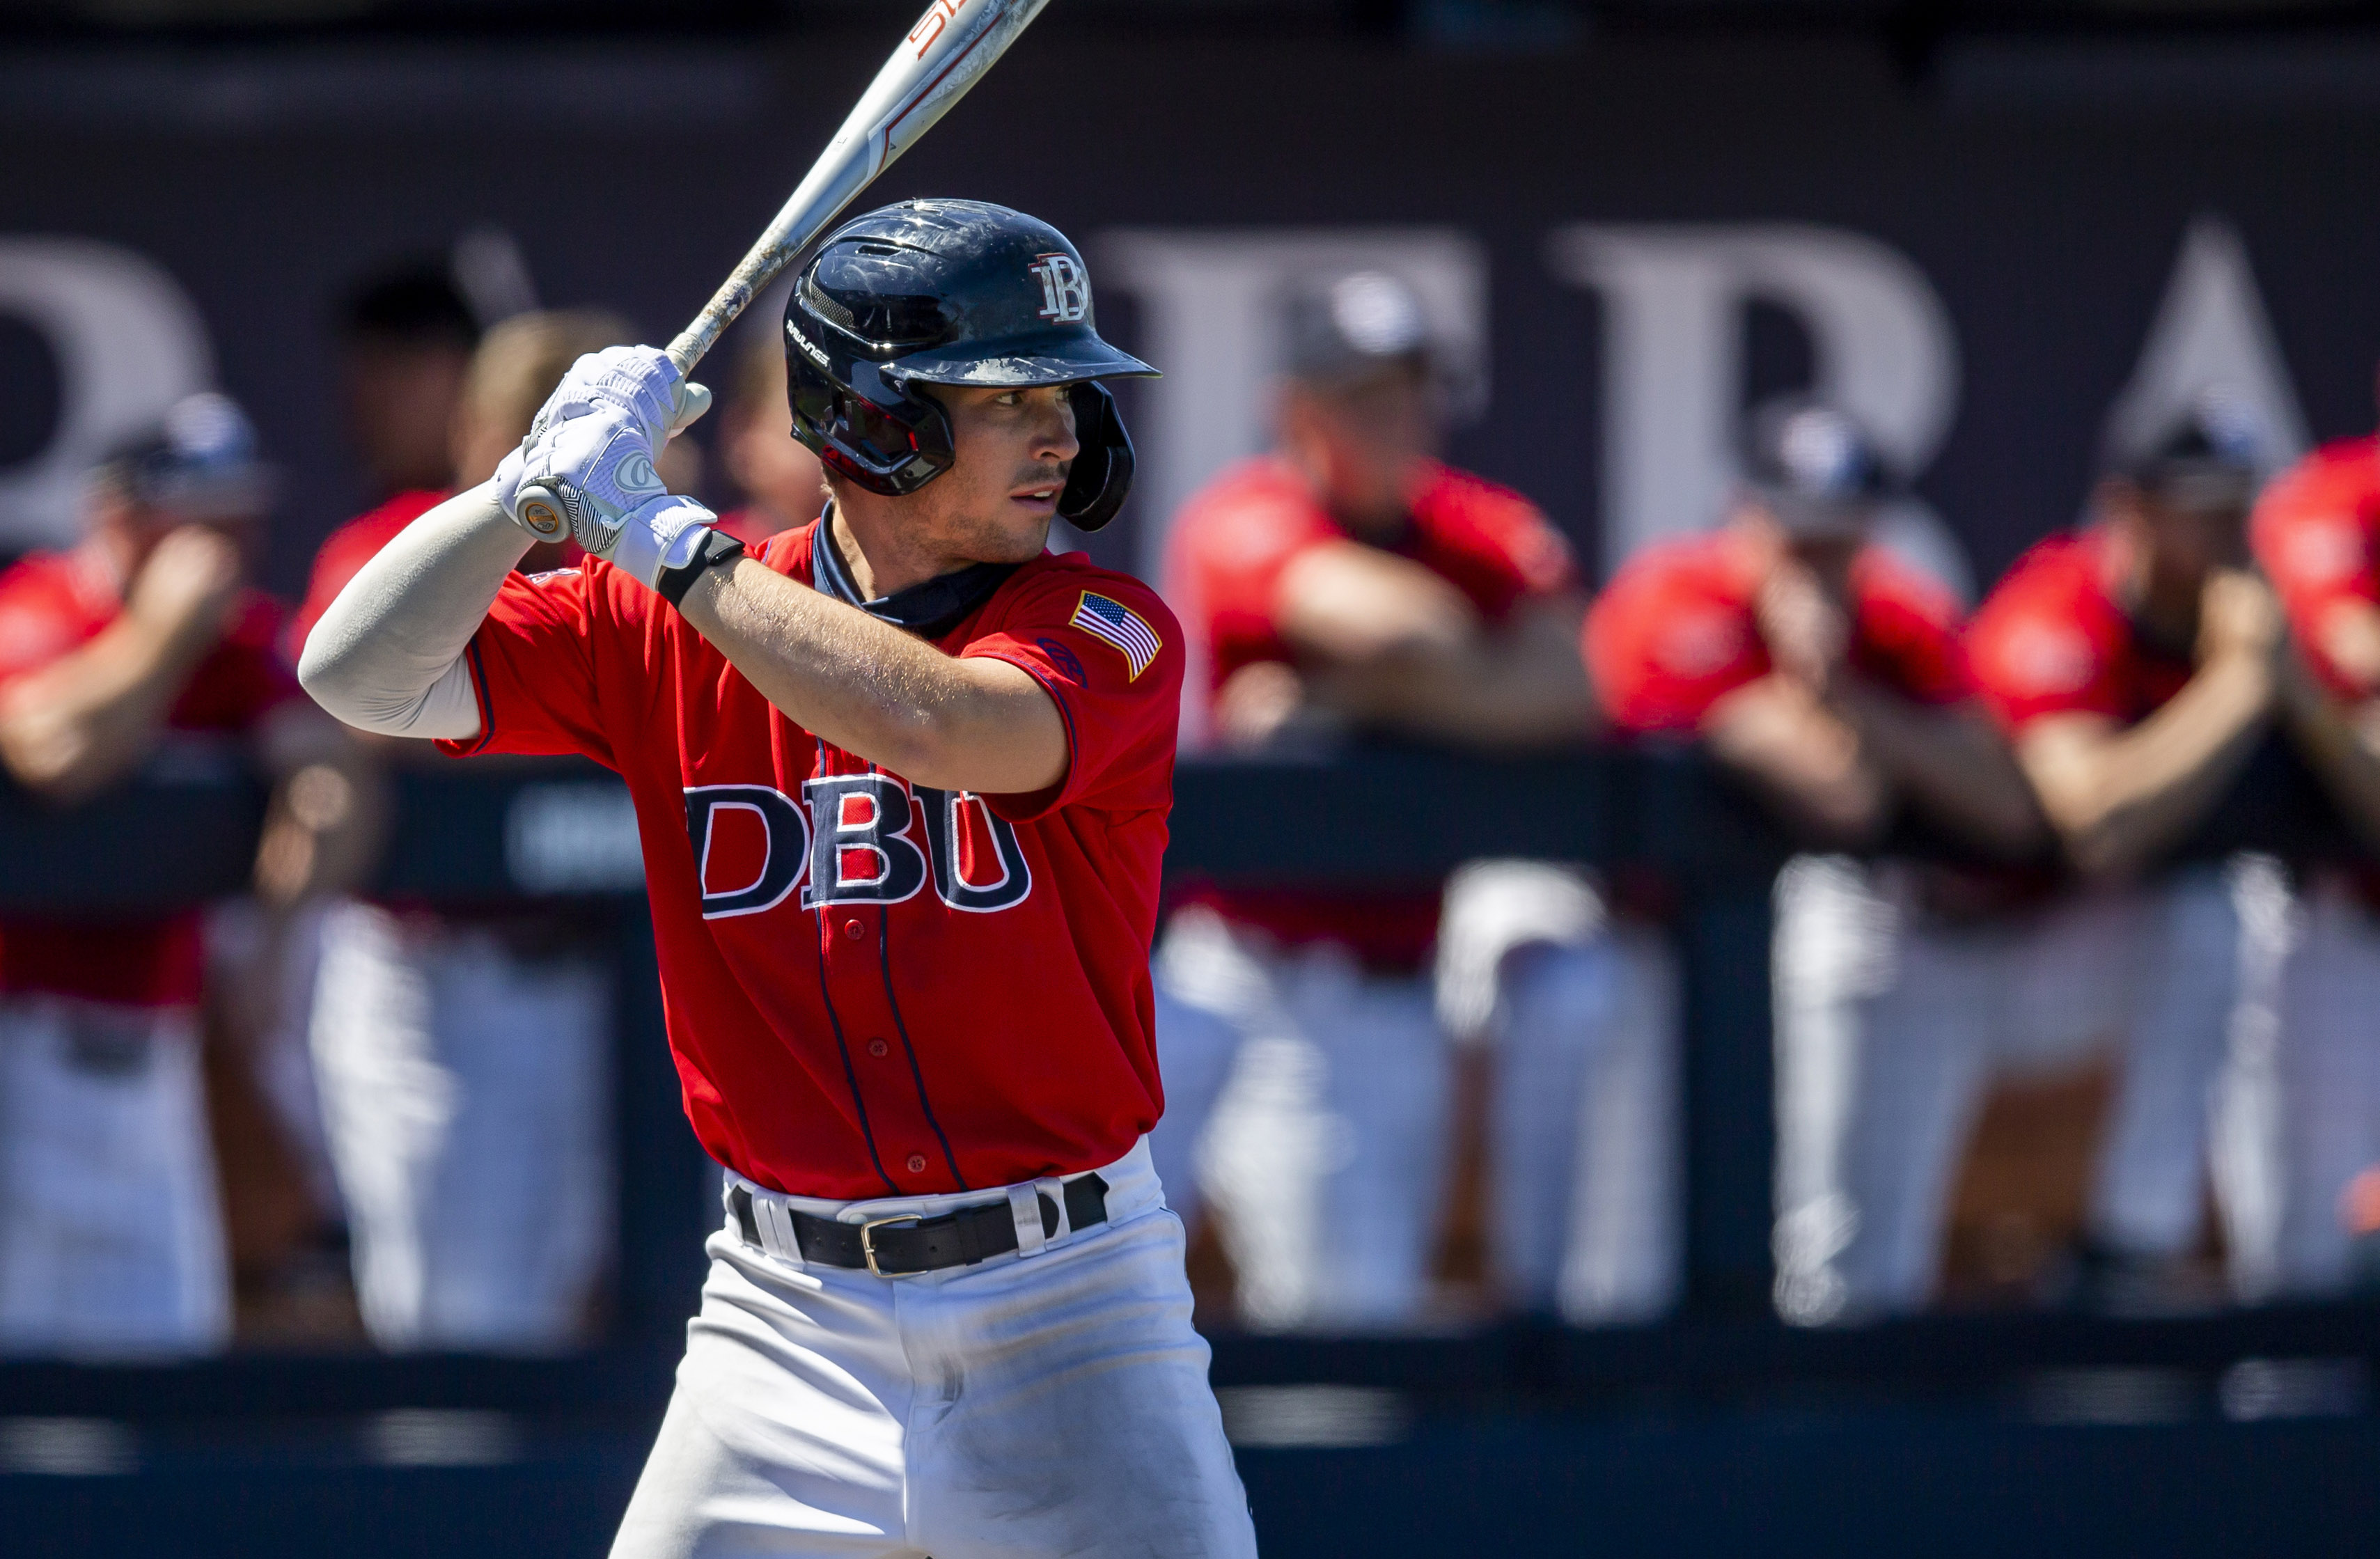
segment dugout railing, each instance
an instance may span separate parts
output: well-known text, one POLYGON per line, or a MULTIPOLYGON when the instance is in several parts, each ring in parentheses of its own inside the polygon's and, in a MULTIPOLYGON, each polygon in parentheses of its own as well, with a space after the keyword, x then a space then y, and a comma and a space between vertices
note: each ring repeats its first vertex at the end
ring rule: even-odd
MULTIPOLYGON (((1506 1396, 1564 1403, 2007 1397, 2059 1374, 2153 1375, 2167 1391, 2212 1396, 2242 1361, 2301 1360, 2358 1383, 2380 1370, 2380 1304, 2352 1301, 2239 1308, 2190 1317, 2120 1319, 2067 1312, 1934 1316, 1855 1328, 1788 1328, 1770 1309, 1774 1118, 1769 951, 1773 879, 1794 846, 1757 806, 1688 748, 1590 751, 1526 760, 1484 760, 1415 749, 1367 748, 1305 758, 1184 761, 1178 771, 1169 878, 1359 885, 1426 879, 1474 858, 1519 856, 1582 862, 1655 883, 1682 968, 1687 1291, 1674 1317, 1650 1325, 1583 1331, 1510 1322, 1456 1335, 1336 1338, 1217 1336, 1218 1386, 1318 1382, 1391 1387, 1433 1397, 1506 1396)), ((685 1124, 666 1046, 632 815, 617 779, 582 761, 491 760, 400 768, 380 889, 426 903, 561 897, 582 903, 616 945, 618 1252, 609 1331, 589 1352, 562 1358, 245 1352, 179 1366, 0 1360, 0 1416, 82 1416, 139 1420, 310 1417, 409 1407, 479 1407, 560 1418, 657 1411, 701 1279, 708 1164, 685 1124)), ((0 789, 0 912, 106 919, 218 900, 244 886, 263 812, 263 789, 220 749, 172 748, 133 784, 76 809, 55 810, 0 789)), ((2253 848, 2307 859, 2357 849, 2283 754, 2265 753, 2190 847, 2201 856, 2253 848)), ((1896 850, 1938 847, 1912 834, 1896 850)))

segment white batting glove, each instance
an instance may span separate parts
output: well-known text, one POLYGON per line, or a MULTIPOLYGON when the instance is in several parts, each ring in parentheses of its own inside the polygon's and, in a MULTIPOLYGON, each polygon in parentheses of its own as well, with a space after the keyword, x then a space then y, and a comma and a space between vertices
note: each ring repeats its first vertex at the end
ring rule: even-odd
POLYGON ((520 523, 519 494, 525 486, 545 487, 560 498, 576 539, 589 551, 597 551, 596 540, 631 510, 665 492, 652 463, 667 438, 703 414, 711 399, 704 386, 685 382, 667 355, 652 347, 615 347, 580 358, 565 375, 534 422, 521 446, 500 462, 492 491, 509 517, 520 523))
POLYGON ((662 571, 690 563, 717 517, 698 501, 664 494, 650 499, 623 515, 616 524, 606 527, 592 543, 582 535, 579 542, 590 554, 602 557, 649 588, 655 588, 662 571))
POLYGON ((660 348, 641 347, 614 347, 579 358, 565 374, 532 424, 530 443, 561 423, 610 408, 634 417, 652 450, 700 416, 710 401, 707 389, 684 381, 674 362, 660 348))

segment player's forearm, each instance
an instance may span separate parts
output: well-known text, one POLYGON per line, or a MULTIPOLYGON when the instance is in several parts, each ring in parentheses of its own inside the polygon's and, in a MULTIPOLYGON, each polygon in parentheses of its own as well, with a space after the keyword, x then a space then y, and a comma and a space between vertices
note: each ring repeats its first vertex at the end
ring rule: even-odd
POLYGON ((1774 675, 1728 696, 1713 706, 1701 729, 1706 747, 1718 761, 1742 776, 1817 844, 1852 847, 1873 841, 1888 821, 1891 792, 1886 779, 1863 751, 1856 733, 1801 685, 1774 675))
POLYGON ((2025 757, 2024 764, 2045 811, 2078 868, 2094 874, 2123 874, 2143 868, 2198 824, 2236 779, 2265 729, 2274 687, 2269 664, 2244 655, 2210 662, 2168 703, 2131 729, 2064 753, 2025 757))
POLYGON ((360 568, 317 623, 298 667, 301 683, 322 707, 351 726, 392 736, 466 739, 480 733, 480 716, 462 657, 501 586, 528 550, 531 540, 481 488, 456 494, 413 522, 360 568))
POLYGON ((1574 653, 1560 662, 1508 657, 1469 650, 1423 650, 1382 656, 1368 664, 1320 672, 1311 679, 1316 702, 1356 720, 1427 738, 1483 749, 1512 749, 1575 743, 1592 733, 1596 718, 1595 705, 1584 670, 1574 653))
POLYGON ((1468 634, 1449 643, 1410 642, 1358 662, 1311 674, 1316 701, 1350 717, 1421 737, 1481 748, 1508 749, 1569 745, 1593 733, 1597 717, 1591 687, 1577 647, 1583 601, 1549 601, 1525 611, 1500 632, 1468 634))
POLYGON ((128 613, 86 645, 21 681, 10 693, 0 714, 0 761, 19 784, 56 801, 79 799, 121 777, 146 756, 161 734, 173 701, 211 641, 202 633, 162 628, 128 613))
POLYGON ((1065 773, 1069 749, 1062 723, 1049 697, 1024 672, 1000 662, 960 659, 747 558, 701 576, 681 602, 682 615, 787 717, 826 740, 920 785, 993 795, 1031 793, 1056 784, 1065 773))
POLYGON ((2047 836, 2045 822, 2012 752, 1994 730, 1973 711, 1921 707, 1854 677, 1847 677, 1828 700, 1858 735, 1864 750, 1905 800, 1987 849, 2010 857, 2026 856, 2042 846, 2047 836))

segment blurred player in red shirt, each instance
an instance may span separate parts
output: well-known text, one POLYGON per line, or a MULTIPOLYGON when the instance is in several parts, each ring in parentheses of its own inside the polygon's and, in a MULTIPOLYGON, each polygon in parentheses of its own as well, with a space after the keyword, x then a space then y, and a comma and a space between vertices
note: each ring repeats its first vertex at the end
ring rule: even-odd
MULTIPOLYGON (((1750 421, 1744 485, 1727 520, 1709 533, 1654 546, 1623 566, 1593 607, 1584 652, 1609 721, 1629 733, 1693 733, 1817 847, 1874 846, 1905 816, 1987 856, 2021 856, 2045 842, 2040 822, 2008 749, 1976 700, 1959 639, 1961 608, 1949 591, 1869 541, 1878 512, 1895 494, 1888 471, 1864 432, 1835 408, 1795 397, 1765 406, 1750 421)), ((1907 865, 1861 866, 1846 859, 1811 856, 1789 865, 1779 892, 1779 1306, 1793 1320, 1828 1320, 1850 1299, 1832 1266, 1865 1188, 1843 1177, 1845 1103, 1860 1079, 1860 1046, 1891 1046, 1890 1014, 1860 1013, 1900 943, 1928 935, 1924 902, 1938 895, 1937 872, 1907 865)), ((1922 983, 1891 995, 1920 1015, 1939 1002, 1922 983)))
MULTIPOLYGON (((2374 1229, 2368 1194, 2357 1195, 2380 1158, 2380 873, 2327 863, 2303 868, 2304 930, 2285 968, 2281 1002, 2282 1151, 2284 1173, 2277 1275, 2285 1291, 2322 1295, 2373 1279, 2355 1257, 2356 1242, 2374 1229)), ((2367 841, 2380 839, 2380 438, 2368 436, 2325 445, 2273 483, 2261 498, 2251 526, 2253 554, 2284 604, 2296 651, 2284 660, 2280 706, 2285 727, 2353 828, 2367 841)))
POLYGON ((2082 1301, 2115 1309, 2194 1303, 2204 1298, 2190 1266, 2206 1189, 2207 1102, 2238 999, 2243 930, 2235 879, 2218 863, 2175 863, 2174 857, 2237 780, 2271 728, 2283 672, 2281 615, 2269 589, 2250 570, 2244 522, 2270 444, 2245 408, 2219 395, 2203 400, 2151 442, 2111 457, 2085 528, 2045 540, 2018 560, 1975 615, 1967 637, 1971 664, 2082 886, 1998 917, 1959 950, 1962 998, 1904 1047, 1875 1102, 1901 1123, 1924 1123, 1927 1157, 1906 1180, 1900 1211, 1864 1224, 1857 1264, 1888 1299, 1921 1296, 1929 1284, 1958 1144, 1994 1071, 2070 1065, 2095 1046, 2114 1049, 2123 1071, 2087 1202, 2082 1301))
POLYGON ((346 432, 373 497, 384 499, 417 492, 444 492, 452 485, 453 419, 480 333, 480 323, 445 267, 426 263, 407 266, 367 282, 347 299, 340 322, 340 391, 346 432))
POLYGON ((790 429, 785 362, 782 345, 764 332, 747 347, 736 363, 734 382, 719 414, 716 450, 728 476, 746 500, 743 506, 721 515, 718 528, 756 548, 772 535, 815 519, 826 502, 823 470, 816 456, 793 437, 790 429))
MULTIPOLYGON (((1565 542, 1530 503, 1437 460, 1443 420, 1419 303, 1403 282, 1374 272, 1304 283, 1289 298, 1274 452, 1227 470, 1184 505, 1171 537, 1166 583, 1190 633, 1211 733, 1226 745, 1245 746, 1354 727, 1491 749, 1579 741, 1591 726, 1591 702, 1573 642, 1584 603, 1565 542)), ((1425 881, 1385 892, 1283 890, 1195 892, 1167 934, 1160 1035, 1169 1082, 1169 1113, 1153 1145, 1178 1201, 1188 1204, 1192 1154, 1244 1041, 1281 1118, 1274 1127, 1230 1133, 1210 1152, 1249 1318, 1261 1324, 1398 1324, 1416 1317, 1445 1166, 1450 1060, 1424 966, 1439 928, 1440 884, 1425 881)))
MULTIPOLYGON (((257 869, 260 894, 285 907, 350 866, 346 828, 356 812, 344 738, 302 697, 278 644, 282 610, 244 583, 245 555, 270 505, 272 482, 245 415, 225 396, 203 394, 176 405, 157 432, 124 448, 90 478, 84 542, 67 553, 32 554, 0 576, 0 761, 18 786, 62 805, 83 799, 132 773, 164 745, 210 737, 239 740, 285 783, 277 789, 257 869)), ((0 920, 0 1347, 107 1354, 208 1351, 229 1340, 230 1299, 198 1054, 203 959, 200 914, 193 911, 109 923, 0 920)))
MULTIPOLYGON (((348 1212, 358 1297, 369 1333, 382 1346, 548 1350, 578 1341, 611 1248, 607 1117, 611 983, 599 965, 605 949, 568 910, 519 903, 445 909, 380 900, 349 900, 324 918, 310 1035, 333 1159, 348 1212)), ((574 359, 630 335, 626 322, 597 311, 519 313, 490 330, 438 420, 447 429, 451 467, 466 488, 483 482, 527 432, 538 408, 574 359)), ((445 486, 403 492, 333 533, 320 551, 294 635, 298 649, 348 579, 414 520, 448 496, 445 486)), ((428 743, 366 736, 384 762, 437 761, 428 743)), ((540 547, 524 571, 577 562, 577 549, 540 547)))

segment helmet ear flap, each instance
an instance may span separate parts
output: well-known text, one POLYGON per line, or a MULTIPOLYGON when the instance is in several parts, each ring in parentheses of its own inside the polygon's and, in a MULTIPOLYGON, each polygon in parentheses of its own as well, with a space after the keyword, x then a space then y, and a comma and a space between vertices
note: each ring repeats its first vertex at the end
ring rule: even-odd
POLYGON ((902 384, 878 372, 873 363, 854 363, 851 384, 811 364, 801 352, 788 349, 788 384, 795 437, 816 454, 830 471, 884 496, 904 496, 922 487, 949 468, 953 457, 948 420, 941 408, 929 396, 911 396, 902 384))
POLYGON ((1058 505, 1059 514, 1078 530, 1087 533, 1100 530, 1116 517, 1129 493, 1135 471, 1135 453, 1111 392, 1096 381, 1081 381, 1069 386, 1069 396, 1075 413, 1078 451, 1058 505))

